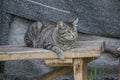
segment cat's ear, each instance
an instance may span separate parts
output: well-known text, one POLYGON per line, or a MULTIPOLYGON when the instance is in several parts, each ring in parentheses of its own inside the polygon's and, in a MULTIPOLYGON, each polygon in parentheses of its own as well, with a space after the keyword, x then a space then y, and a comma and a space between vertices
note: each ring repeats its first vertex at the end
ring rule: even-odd
POLYGON ((76 26, 79 20, 77 17, 76 19, 72 21, 72 25, 75 26, 76 26))
POLYGON ((60 20, 57 24, 57 27, 62 29, 63 27, 64 29, 63 24, 65 24, 61 21, 60 20))
POLYGON ((36 25, 39 31, 40 29, 41 31, 42 25, 42 23, 41 22, 37 22, 36 25))

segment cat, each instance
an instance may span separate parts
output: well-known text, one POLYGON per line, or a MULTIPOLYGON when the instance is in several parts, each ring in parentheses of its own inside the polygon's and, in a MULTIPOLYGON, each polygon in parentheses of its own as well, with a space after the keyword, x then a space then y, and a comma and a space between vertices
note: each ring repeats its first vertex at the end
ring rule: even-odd
POLYGON ((59 22, 55 23, 57 22, 36 22, 31 25, 26 32, 24 38, 25 44, 29 47, 39 48, 43 48, 46 49, 51 50, 56 53, 57 53, 58 57, 62 60, 64 60, 64 55, 63 51, 65 51, 73 48, 74 46, 74 44, 78 35, 77 31, 77 27, 76 27, 78 22, 78 18, 70 22, 57 21, 59 22))

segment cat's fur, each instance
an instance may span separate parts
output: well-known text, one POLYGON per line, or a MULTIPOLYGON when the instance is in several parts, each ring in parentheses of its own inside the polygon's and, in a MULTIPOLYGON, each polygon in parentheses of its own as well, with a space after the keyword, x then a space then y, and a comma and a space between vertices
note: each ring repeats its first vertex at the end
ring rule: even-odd
POLYGON ((31 25, 28 29, 25 35, 24 40, 27 46, 32 47, 42 48, 46 49, 51 50, 57 53, 58 57, 63 60, 64 59, 64 55, 63 51, 73 48, 73 46, 77 37, 77 33, 76 24, 78 23, 78 19, 75 20, 70 22, 63 23, 65 22, 61 21, 57 22, 59 23, 51 22, 36 22, 31 25))

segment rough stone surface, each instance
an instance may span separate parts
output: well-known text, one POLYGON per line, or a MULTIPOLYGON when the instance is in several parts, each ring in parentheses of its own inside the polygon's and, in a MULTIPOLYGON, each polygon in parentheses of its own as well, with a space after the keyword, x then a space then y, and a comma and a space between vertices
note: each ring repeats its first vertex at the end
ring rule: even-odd
POLYGON ((8 44, 14 44, 12 45, 17 44, 24 44, 24 37, 23 33, 24 35, 29 25, 30 26, 33 22, 34 21, 30 21, 23 19, 19 19, 18 17, 14 17, 13 22, 12 20, 11 24, 10 28, 11 27, 9 30, 10 34, 9 32, 8 39, 8 44))
POLYGON ((118 79, 119 67, 118 69, 119 65, 119 60, 115 58, 108 53, 103 53, 97 60, 93 61, 88 64, 89 68, 89 77, 90 79, 90 74, 92 71, 94 76, 94 71, 96 68, 97 74, 97 79, 95 80, 106 80, 105 78, 109 78, 107 80, 119 80, 118 79))
MULTIPOLYGON (((16 77, 22 78, 18 80, 33 80, 33 77, 40 75, 44 75, 43 74, 50 71, 54 69, 55 68, 52 68, 46 67, 43 61, 44 60, 24 60, 20 61, 6 61, 5 64, 4 75, 5 73, 6 80, 15 80, 16 77)), ((89 75, 91 71, 94 71, 94 65, 96 65, 97 73, 97 80, 105 80, 103 79, 105 76, 111 78, 116 78, 118 73, 118 67, 119 63, 118 59, 117 59, 110 55, 110 53, 107 53, 107 52, 103 54, 94 62, 89 63, 88 68, 89 66, 89 75)), ((32 24, 30 23, 33 23, 33 21, 30 21, 22 18, 16 17, 12 20, 14 21, 11 23, 9 39, 7 40, 9 40, 9 44, 24 44, 23 40, 22 39, 24 38, 24 34, 28 26, 32 24)), ((116 41, 120 40, 119 39, 108 38, 101 37, 88 35, 84 35, 79 33, 79 40, 100 40, 111 41, 111 39, 112 39, 113 42, 112 43, 108 45, 108 43, 110 43, 111 42, 107 42, 108 47, 109 46, 116 45, 116 41)), ((60 77, 54 80, 65 80, 65 79, 69 80, 73 80, 73 74, 72 72, 64 76, 60 77)))
POLYGON ((4 11, 3 0, 0 0, 0 45, 4 45, 7 44, 8 40, 9 26, 11 21, 11 17, 12 18, 10 14, 9 14, 4 11))
POLYGON ((104 36, 114 37, 118 37, 120 38, 120 2, 119 0, 11 0, 4 0, 5 9, 5 13, 6 12, 23 17, 30 19, 42 21, 43 20, 57 21, 60 20, 69 20, 73 18, 78 17, 80 20, 78 26, 79 24, 78 31, 80 32, 97 35, 104 36))
POLYGON ((0 45, 4 45, 8 44, 8 37, 9 33, 10 29, 9 31, 10 27, 10 23, 12 18, 12 15, 8 14, 9 13, 2 12, 2 18, 1 16, 2 21, 1 19, 0 33, 0 45), (3 29, 3 27, 4 27, 4 28, 3 29))
MULTIPOLYGON (((11 20, 11 15, 5 12, 4 13, 3 0, 0 0, 0 45, 3 45, 8 44, 8 39, 9 27, 11 20)), ((4 62, 0 62, 0 73, 3 73, 4 66, 4 62)))

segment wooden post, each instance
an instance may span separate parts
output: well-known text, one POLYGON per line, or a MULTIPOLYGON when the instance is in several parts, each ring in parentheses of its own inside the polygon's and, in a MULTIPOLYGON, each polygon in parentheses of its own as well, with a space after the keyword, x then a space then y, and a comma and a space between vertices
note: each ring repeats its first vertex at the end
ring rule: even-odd
POLYGON ((87 70, 88 72, 87 67, 87 62, 83 59, 73 59, 73 64, 74 76, 74 80, 88 80, 88 77, 87 70))
POLYGON ((73 66, 74 76, 74 80, 83 80, 83 59, 73 59, 73 66))
POLYGON ((92 61, 91 60, 91 59, 86 60, 88 59, 83 59, 83 80, 88 80, 88 65, 87 67, 88 62, 92 61), (89 60, 90 61, 88 61, 88 60, 89 60))

